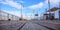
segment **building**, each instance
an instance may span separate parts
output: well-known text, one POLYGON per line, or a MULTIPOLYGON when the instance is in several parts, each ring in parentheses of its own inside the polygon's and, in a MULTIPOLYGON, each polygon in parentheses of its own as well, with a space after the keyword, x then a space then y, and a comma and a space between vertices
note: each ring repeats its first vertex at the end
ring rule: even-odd
POLYGON ((49 18, 49 16, 48 18, 49 14, 44 14, 43 17, 44 20, 48 20, 49 18))
POLYGON ((20 17, 10 14, 6 12, 0 10, 0 20, 9 20, 7 19, 15 20, 19 20, 20 17))
POLYGON ((51 8, 51 9, 47 11, 51 13, 50 15, 55 17, 53 18, 56 20, 60 20, 60 8, 54 7, 55 8, 51 8))

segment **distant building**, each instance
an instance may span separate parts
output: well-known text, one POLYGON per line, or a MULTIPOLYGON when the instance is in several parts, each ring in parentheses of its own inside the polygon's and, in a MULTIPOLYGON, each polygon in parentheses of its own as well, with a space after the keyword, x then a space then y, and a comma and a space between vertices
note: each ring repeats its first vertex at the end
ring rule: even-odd
POLYGON ((44 14, 43 17, 44 20, 48 20, 49 18, 49 16, 48 18, 49 14, 44 14))

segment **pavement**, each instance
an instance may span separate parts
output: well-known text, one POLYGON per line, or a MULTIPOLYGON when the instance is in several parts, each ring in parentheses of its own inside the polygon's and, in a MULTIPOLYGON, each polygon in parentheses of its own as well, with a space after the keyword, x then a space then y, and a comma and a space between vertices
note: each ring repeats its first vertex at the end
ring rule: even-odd
POLYGON ((0 26, 0 30, 18 30, 20 26, 21 27, 25 22, 26 21, 21 22, 23 21, 1 21, 0 26))
POLYGON ((23 27, 23 28, 19 30, 50 30, 50 29, 43 27, 37 24, 31 22, 27 22, 23 27))
POLYGON ((32 20, 30 21, 0 21, 0 30, 60 30, 60 21, 53 21, 47 20, 43 21, 37 20, 32 20))
POLYGON ((45 26, 43 27, 48 27, 49 29, 60 30, 60 20, 56 20, 50 21, 52 20, 46 20, 42 21, 38 20, 39 21, 32 21, 32 22, 37 24, 40 25, 45 26))

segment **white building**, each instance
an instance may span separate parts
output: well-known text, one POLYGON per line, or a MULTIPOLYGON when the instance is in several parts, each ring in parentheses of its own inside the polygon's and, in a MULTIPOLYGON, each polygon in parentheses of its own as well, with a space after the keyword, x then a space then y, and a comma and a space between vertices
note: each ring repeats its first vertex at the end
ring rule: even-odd
POLYGON ((57 8, 55 7, 49 10, 52 16, 53 14, 54 18, 54 19, 59 20, 60 20, 60 8, 57 8))
POLYGON ((55 20, 56 19, 60 19, 60 10, 56 10, 54 13, 55 20))
POLYGON ((5 12, 0 10, 0 20, 7 20, 9 19, 14 20, 19 20, 19 17, 11 14, 5 12))

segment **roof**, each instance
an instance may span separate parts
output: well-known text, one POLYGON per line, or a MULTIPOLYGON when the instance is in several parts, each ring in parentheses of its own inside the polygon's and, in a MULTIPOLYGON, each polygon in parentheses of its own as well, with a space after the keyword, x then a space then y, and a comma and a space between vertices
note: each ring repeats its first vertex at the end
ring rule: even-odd
POLYGON ((54 7, 55 8, 51 8, 51 9, 47 11, 49 12, 53 12, 57 10, 60 10, 60 8, 54 7))

